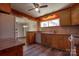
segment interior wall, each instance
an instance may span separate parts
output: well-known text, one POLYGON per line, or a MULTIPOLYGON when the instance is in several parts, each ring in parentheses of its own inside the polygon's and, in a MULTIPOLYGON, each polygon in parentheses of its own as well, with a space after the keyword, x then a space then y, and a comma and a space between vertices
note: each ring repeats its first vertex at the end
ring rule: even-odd
MULTIPOLYGON (((26 22, 28 25, 28 31, 37 31, 37 22, 24 17, 23 19, 27 21, 26 22)), ((26 30, 27 30, 27 29, 26 28, 26 30)))
POLYGON ((37 31, 37 23, 33 21, 30 21, 29 24, 29 31, 37 31))
POLYGON ((71 33, 75 34, 79 34, 79 26, 66 26, 62 27, 53 27, 41 28, 40 31, 49 32, 55 33, 54 32, 58 34, 73 34, 71 33))
POLYGON ((37 31, 37 22, 35 21, 33 21, 27 18, 23 17, 16 17, 16 25, 15 26, 17 30, 16 33, 16 37, 26 37, 26 32, 31 31, 37 31), (23 27, 23 25, 27 26, 28 27, 23 27))

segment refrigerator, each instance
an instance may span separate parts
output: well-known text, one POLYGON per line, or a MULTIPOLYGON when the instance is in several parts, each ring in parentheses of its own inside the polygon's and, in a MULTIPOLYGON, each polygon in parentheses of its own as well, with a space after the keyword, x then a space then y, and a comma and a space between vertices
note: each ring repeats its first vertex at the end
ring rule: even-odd
POLYGON ((8 14, 0 13, 0 39, 7 39, 12 38, 10 39, 15 39, 15 16, 14 16, 10 14, 8 14))

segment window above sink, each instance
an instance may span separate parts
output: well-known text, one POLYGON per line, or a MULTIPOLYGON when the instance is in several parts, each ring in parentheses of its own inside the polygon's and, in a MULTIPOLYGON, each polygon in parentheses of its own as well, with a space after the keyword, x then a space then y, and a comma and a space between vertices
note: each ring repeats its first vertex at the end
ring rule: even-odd
POLYGON ((40 27, 47 27, 56 26, 60 26, 60 18, 55 19, 46 21, 40 22, 40 27))

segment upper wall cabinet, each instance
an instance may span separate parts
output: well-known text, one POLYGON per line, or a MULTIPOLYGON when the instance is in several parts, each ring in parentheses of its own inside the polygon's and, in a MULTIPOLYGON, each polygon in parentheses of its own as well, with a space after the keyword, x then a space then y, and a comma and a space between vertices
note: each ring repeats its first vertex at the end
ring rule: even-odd
POLYGON ((73 6, 71 10, 71 15, 72 19, 71 17, 72 21, 72 25, 79 25, 79 4, 74 6, 73 6))
POLYGON ((60 21, 60 25, 63 26, 67 25, 71 25, 71 20, 70 13, 70 9, 65 9, 59 12, 60 21))
POLYGON ((0 3, 0 11, 7 12, 5 13, 10 13, 11 11, 11 7, 9 3, 0 3))
POLYGON ((79 4, 74 4, 76 5, 73 5, 67 8, 60 11, 56 12, 56 14, 51 14, 54 15, 46 18, 42 18, 40 19, 45 20, 47 20, 45 19, 50 20, 48 19, 47 18, 49 18, 53 20, 55 18, 59 18, 59 20, 60 26, 64 26, 75 25, 79 25, 79 4), (52 19, 52 17, 53 17, 53 18, 52 19))

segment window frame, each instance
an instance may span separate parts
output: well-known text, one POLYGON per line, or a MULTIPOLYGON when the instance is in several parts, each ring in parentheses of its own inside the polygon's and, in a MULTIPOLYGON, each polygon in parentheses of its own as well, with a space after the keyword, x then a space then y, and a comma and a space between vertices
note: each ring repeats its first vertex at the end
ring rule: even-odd
MULTIPOLYGON (((58 19, 59 21, 59 25, 57 26, 60 26, 60 18, 56 18, 56 19, 45 21, 41 21, 44 22, 47 22, 48 24, 48 26, 45 27, 53 27, 52 26, 55 27, 55 24, 54 26, 52 25, 50 26, 49 24, 50 22, 51 21, 58 19)), ((41 22, 40 23, 40 28, 41 26, 41 22)), ((43 27, 42 26, 42 28, 43 28, 43 27)))
POLYGON ((42 28, 41 24, 44 22, 47 22, 47 26, 43 26, 45 27, 49 27, 49 23, 48 25, 49 22, 48 21, 44 21, 40 23, 40 28, 41 26, 42 28))
POLYGON ((50 27, 54 26, 52 27, 59 26, 60 26, 60 20, 61 19, 57 18, 52 20, 47 21, 49 22, 48 26, 49 24, 49 28, 50 27), (58 20, 58 22, 59 20, 58 25, 51 25, 50 26, 50 21, 54 22, 53 21, 55 22, 55 20, 58 20))

